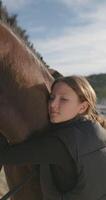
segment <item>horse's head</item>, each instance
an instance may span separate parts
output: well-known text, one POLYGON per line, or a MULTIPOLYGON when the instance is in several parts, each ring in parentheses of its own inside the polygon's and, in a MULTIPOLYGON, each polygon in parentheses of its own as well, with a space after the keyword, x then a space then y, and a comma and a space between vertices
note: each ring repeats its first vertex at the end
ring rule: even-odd
POLYGON ((45 67, 32 52, 24 43, 21 39, 14 34, 12 30, 5 25, 0 22, 0 130, 10 141, 14 142, 18 142, 26 138, 29 133, 34 130, 38 130, 43 128, 47 125, 48 121, 47 106, 47 99, 49 90, 52 83, 53 79, 45 67))

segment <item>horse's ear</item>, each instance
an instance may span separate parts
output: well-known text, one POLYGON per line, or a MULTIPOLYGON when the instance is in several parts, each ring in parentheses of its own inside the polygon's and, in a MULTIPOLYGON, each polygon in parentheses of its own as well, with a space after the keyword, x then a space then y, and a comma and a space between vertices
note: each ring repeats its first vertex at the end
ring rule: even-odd
POLYGON ((0 41, 0 55, 4 55, 3 56, 7 54, 8 54, 10 48, 10 44, 9 43, 5 43, 5 44, 4 46, 4 42, 0 41))
POLYGON ((63 75, 59 72, 58 71, 51 68, 48 68, 49 73, 56 79, 60 77, 63 77, 63 75))

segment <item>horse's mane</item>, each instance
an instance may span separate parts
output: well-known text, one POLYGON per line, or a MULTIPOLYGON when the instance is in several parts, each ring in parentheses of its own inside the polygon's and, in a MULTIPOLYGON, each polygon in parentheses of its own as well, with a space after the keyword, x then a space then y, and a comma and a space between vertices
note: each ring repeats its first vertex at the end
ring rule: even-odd
MULTIPOLYGON (((26 49, 30 55, 31 56, 33 57, 33 61, 34 59, 35 58, 38 65, 39 66, 41 67, 43 72, 46 71, 48 75, 48 73, 49 73, 46 66, 45 66, 43 61, 42 63, 42 60, 37 56, 36 52, 34 53, 32 49, 29 47, 25 41, 20 35, 17 31, 16 27, 10 25, 9 22, 5 21, 4 21, 0 19, 0 24, 2 25, 7 29, 8 29, 11 34, 11 36, 12 34, 14 38, 15 37, 18 42, 22 45, 24 49, 26 49)), ((2 61, 0 61, 1 62, 3 63, 0 63, 4 65, 4 62, 6 65, 6 61, 7 59, 7 63, 10 65, 11 65, 10 60, 9 62, 8 56, 3 56, 2 59, 2 61)), ((3 48, 2 41, 0 41, 0 51, 5 48, 5 50, 6 52, 6 47, 8 51, 9 46, 8 48, 8 44, 5 44, 5 47, 4 47, 3 48)), ((42 74, 46 77, 46 73, 42 74)), ((50 77, 50 74, 49 75, 50 77)))
POLYGON ((0 21, 0 23, 7 27, 8 30, 9 28, 9 32, 10 30, 12 34, 13 32, 15 37, 16 35, 17 40, 18 38, 20 42, 24 44, 22 45, 26 45, 24 46, 27 47, 37 58, 40 63, 41 63, 47 68, 48 65, 46 63, 40 55, 36 50, 34 46, 33 48, 33 44, 31 43, 30 42, 27 38, 27 40, 23 37, 22 36, 19 30, 20 28, 22 31, 26 31, 24 30, 19 26, 17 25, 11 25, 11 23, 5 19, 1 18, 0 21))
POLYGON ((22 29, 20 26, 16 25, 10 23, 9 20, 7 20, 3 18, 1 18, 0 21, 0 23, 4 24, 4 25, 14 33, 17 38, 20 38, 18 39, 22 41, 21 42, 25 44, 28 48, 30 48, 31 51, 37 56, 40 61, 44 64, 44 63, 40 58, 40 56, 39 58, 36 50, 36 49, 32 47, 33 45, 34 44, 30 43, 29 39, 24 39, 26 38, 22 37, 21 31, 27 32, 25 31, 27 30, 22 29))

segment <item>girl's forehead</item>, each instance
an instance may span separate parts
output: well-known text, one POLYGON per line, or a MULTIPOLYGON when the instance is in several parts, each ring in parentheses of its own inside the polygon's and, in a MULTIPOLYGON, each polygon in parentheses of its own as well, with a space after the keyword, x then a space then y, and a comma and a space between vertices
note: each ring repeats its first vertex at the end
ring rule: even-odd
POLYGON ((60 83, 56 83, 53 88, 51 93, 64 94, 68 94, 75 93, 73 89, 65 83, 63 82, 58 82, 60 83))
POLYGON ((67 83, 63 82, 59 82, 55 83, 55 84, 53 88, 53 90, 58 89, 70 88, 72 88, 68 86, 67 83))

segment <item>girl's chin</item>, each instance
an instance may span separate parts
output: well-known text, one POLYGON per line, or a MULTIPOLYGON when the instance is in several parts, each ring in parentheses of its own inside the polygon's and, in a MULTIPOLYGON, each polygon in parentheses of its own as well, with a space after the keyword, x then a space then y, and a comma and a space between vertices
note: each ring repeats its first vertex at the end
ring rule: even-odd
POLYGON ((50 122, 53 123, 57 123, 57 120, 52 120, 51 118, 50 122))
POLYGON ((51 124, 52 123, 57 123, 58 121, 56 118, 52 117, 50 119, 51 124))
POLYGON ((50 117, 50 122, 53 123, 60 123, 61 121, 57 119, 51 118, 50 117))

